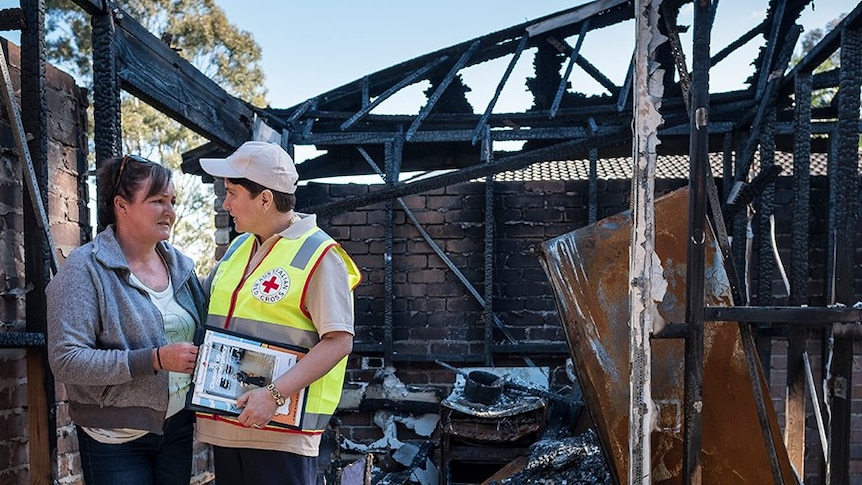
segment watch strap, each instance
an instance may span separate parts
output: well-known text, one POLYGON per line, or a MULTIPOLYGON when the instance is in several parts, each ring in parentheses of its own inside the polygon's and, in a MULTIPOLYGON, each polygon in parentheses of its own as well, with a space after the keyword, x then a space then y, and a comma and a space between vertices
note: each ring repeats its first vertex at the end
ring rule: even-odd
POLYGON ((268 389, 276 403, 279 407, 285 405, 286 399, 280 392, 272 382, 266 386, 267 391, 268 389))

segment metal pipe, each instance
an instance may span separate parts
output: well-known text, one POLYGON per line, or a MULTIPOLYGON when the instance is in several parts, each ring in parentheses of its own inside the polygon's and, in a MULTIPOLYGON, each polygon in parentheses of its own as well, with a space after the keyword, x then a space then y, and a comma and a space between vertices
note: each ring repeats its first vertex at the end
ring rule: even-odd
POLYGON ((687 485, 700 485, 702 481, 701 438, 703 398, 704 342, 704 287, 706 192, 705 183, 708 162, 709 76, 709 50, 711 18, 711 1, 699 1, 694 6, 693 67, 690 104, 692 112, 691 121, 689 193, 689 230, 686 272, 686 322, 690 326, 685 341, 684 412, 683 441, 683 483, 687 485))
POLYGON ((820 408, 820 402, 817 395, 816 388, 810 363, 809 355, 808 355, 807 351, 803 353, 803 358, 808 386, 812 401, 821 444, 823 460, 827 460, 829 455, 828 452, 828 441, 820 408))

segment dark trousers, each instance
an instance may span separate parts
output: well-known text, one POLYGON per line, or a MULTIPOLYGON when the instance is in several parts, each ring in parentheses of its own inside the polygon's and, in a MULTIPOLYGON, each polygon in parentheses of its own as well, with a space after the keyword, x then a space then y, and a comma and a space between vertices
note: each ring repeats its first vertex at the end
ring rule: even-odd
POLYGON ((213 446, 216 485, 317 485, 316 458, 303 456, 286 452, 267 450, 213 446))
POLYGON ((188 485, 191 478, 194 414, 188 411, 181 411, 165 421, 164 435, 149 433, 131 442, 119 444, 104 444, 95 440, 78 426, 77 430, 82 469, 86 485, 188 485))

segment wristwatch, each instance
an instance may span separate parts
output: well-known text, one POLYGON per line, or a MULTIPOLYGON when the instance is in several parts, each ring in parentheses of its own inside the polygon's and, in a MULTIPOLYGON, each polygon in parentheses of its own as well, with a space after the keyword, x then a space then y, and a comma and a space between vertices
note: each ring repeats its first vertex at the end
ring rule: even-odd
POLYGON ((283 406, 286 402, 286 399, 275 386, 274 383, 271 383, 266 386, 266 389, 270 391, 274 400, 279 407, 283 406))

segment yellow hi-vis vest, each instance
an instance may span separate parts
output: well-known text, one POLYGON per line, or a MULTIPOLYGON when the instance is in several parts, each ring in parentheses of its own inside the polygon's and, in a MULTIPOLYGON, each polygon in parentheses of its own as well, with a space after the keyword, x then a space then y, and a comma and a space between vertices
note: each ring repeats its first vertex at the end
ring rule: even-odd
MULTIPOLYGON (((309 316, 301 305, 310 276, 325 253, 332 249, 346 262, 351 293, 361 280, 359 269, 342 248, 321 229, 315 227, 297 239, 280 238, 248 276, 244 278, 256 245, 252 234, 243 234, 233 241, 219 264, 212 282, 207 325, 224 328, 253 338, 310 349, 319 342, 320 338, 309 316)), ((300 431, 314 434, 323 432, 340 401, 347 360, 346 356, 331 370, 307 388, 304 414, 300 423, 300 431)), ((270 430, 289 431, 282 427, 266 426, 270 430)), ((218 417, 236 422, 231 418, 218 417)))

